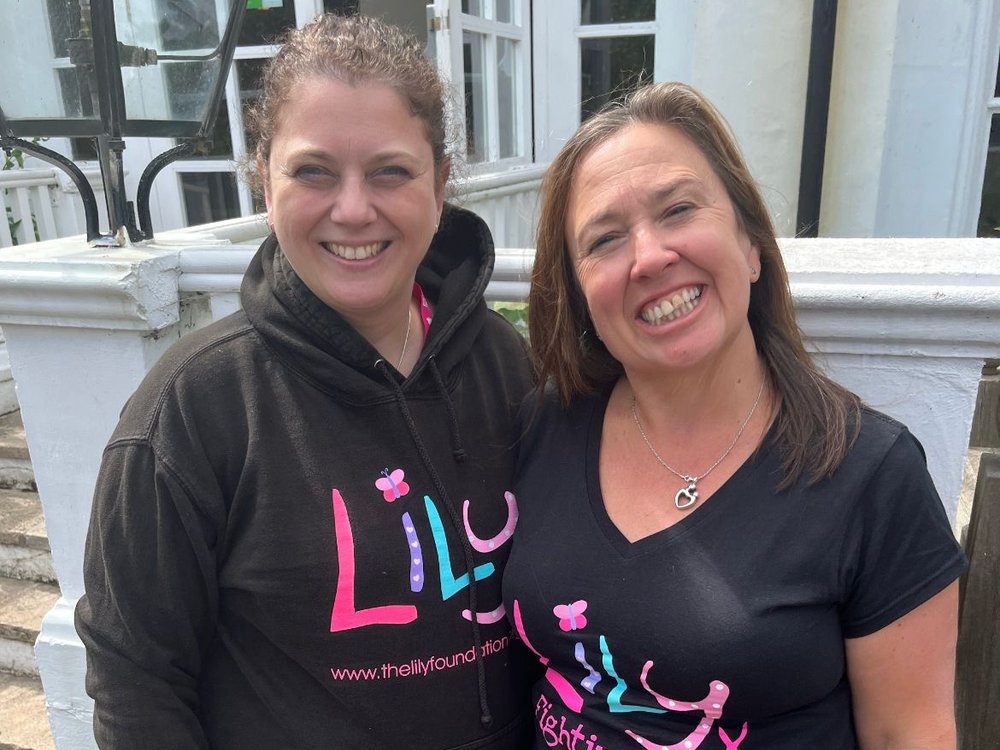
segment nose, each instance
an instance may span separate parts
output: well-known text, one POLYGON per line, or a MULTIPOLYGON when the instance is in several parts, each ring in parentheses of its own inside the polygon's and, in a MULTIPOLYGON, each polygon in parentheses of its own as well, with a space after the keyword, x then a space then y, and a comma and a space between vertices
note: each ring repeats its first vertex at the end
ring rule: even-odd
POLYGON ((351 226, 365 225, 375 220, 376 216, 376 210, 363 179, 344 178, 334 197, 334 202, 330 210, 330 219, 336 223, 351 226))
POLYGON ((634 278, 652 277, 661 273, 667 268, 677 262, 679 256, 675 249, 657 232, 651 228, 644 227, 635 231, 631 240, 633 251, 633 260, 631 273, 634 278))

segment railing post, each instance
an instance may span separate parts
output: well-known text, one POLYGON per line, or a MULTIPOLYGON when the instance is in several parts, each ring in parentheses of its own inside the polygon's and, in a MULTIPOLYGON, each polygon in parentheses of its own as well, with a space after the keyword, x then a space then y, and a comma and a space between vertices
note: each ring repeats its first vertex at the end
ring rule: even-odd
POLYGON ((988 451, 982 454, 966 544, 971 566, 962 581, 957 661, 956 696, 959 750, 980 750, 1000 747, 1000 713, 997 709, 997 702, 1000 698, 1000 574, 1000 454, 988 451))

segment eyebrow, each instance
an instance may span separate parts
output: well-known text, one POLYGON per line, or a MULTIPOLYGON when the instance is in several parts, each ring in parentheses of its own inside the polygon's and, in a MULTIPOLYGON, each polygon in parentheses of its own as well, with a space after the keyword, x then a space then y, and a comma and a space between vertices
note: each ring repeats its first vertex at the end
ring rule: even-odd
MULTIPOLYGON (((668 200, 675 194, 688 187, 700 185, 700 180, 692 177, 681 177, 656 189, 650 196, 651 202, 658 203, 668 200)), ((577 233, 577 241, 585 235, 585 233, 605 223, 611 222, 617 218, 619 212, 614 208, 609 208, 588 218, 577 233)))
MULTIPOLYGON (((321 149, 311 148, 307 148, 302 150, 292 152, 286 161, 297 160, 315 160, 325 162, 337 161, 329 153, 321 149)), ((381 163, 397 160, 419 161, 419 157, 405 150, 394 150, 375 154, 370 161, 381 163)))

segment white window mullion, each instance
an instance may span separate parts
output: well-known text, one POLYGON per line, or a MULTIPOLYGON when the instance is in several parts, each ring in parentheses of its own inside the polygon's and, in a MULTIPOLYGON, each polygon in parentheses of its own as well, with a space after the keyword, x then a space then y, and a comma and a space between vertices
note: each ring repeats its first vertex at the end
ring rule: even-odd
POLYGON ((495 34, 486 34, 484 38, 483 83, 486 117, 486 150, 485 161, 489 162, 496 161, 500 155, 499 135, 500 119, 498 110, 497 40, 495 34))
POLYGON ((322 0, 293 0, 296 24, 299 29, 315 17, 323 12, 323 5, 322 0))

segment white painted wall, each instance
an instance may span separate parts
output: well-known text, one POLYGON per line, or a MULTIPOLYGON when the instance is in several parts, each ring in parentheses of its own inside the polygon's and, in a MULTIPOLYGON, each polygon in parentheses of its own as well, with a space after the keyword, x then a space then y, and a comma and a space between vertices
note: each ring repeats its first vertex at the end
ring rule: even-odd
MULTIPOLYGON (((974 224, 958 226, 951 220, 957 209, 954 198, 957 192, 973 200, 965 186, 974 167, 966 157, 970 118, 985 120, 985 109, 970 99, 970 89, 984 79, 983 66, 995 74, 996 58, 983 54, 990 39, 979 32, 980 16, 995 4, 995 0, 966 0, 945 3, 937 0, 881 0, 877 2, 840 2, 820 232, 827 236, 936 237, 974 234, 974 224)), ((981 187, 982 166, 977 175, 981 187)))
POLYGON ((722 112, 730 124, 768 204, 779 236, 791 236, 795 230, 811 27, 811 3, 790 3, 780 0, 745 3, 711 0, 697 3, 690 32, 693 36, 693 58, 689 82, 704 92, 722 112))

